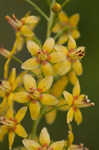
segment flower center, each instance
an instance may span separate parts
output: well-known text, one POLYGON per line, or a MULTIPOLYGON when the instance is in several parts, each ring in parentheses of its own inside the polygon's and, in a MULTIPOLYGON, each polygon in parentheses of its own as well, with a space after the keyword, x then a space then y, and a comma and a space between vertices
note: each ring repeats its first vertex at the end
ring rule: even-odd
POLYGON ((39 89, 31 89, 30 96, 31 100, 39 100, 39 99, 41 96, 41 90, 39 89))
POLYGON ((75 105, 76 101, 78 100, 78 96, 74 96, 73 99, 72 105, 75 105))
POLYGON ((49 54, 46 52, 42 50, 41 49, 38 53, 38 58, 37 59, 40 63, 44 63, 48 61, 49 59, 49 54))
POLYGON ((14 129, 16 126, 17 125, 17 121, 15 119, 11 118, 8 119, 4 117, 1 117, 0 119, 0 123, 7 126, 9 129, 14 129))
POLYGON ((70 49, 68 53, 68 54, 67 58, 72 62, 77 61, 75 60, 79 60, 83 58, 85 54, 85 51, 82 49, 77 49, 79 50, 74 49, 70 49))

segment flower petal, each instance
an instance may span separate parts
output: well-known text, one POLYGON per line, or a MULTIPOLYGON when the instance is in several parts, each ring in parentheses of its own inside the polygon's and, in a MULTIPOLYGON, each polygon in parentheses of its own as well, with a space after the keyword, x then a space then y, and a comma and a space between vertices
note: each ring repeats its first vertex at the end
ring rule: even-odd
POLYGON ((39 144, 33 140, 25 139, 24 138, 23 143, 24 145, 27 150, 37 150, 41 148, 40 144, 39 144))
POLYGON ((43 46, 43 50, 49 53, 52 51, 55 45, 55 42, 53 38, 48 38, 45 42, 43 46))
POLYGON ((68 39, 68 35, 65 33, 61 35, 58 41, 58 44, 62 44, 66 43, 68 39))
POLYGON ((32 56, 37 55, 37 54, 40 49, 39 45, 34 42, 35 41, 29 40, 27 42, 27 48, 29 52, 30 52, 32 56))
POLYGON ((49 76, 53 75, 53 68, 51 64, 50 63, 46 63, 41 65, 41 69, 43 73, 45 76, 49 76))
POLYGON ((27 107, 22 107, 22 108, 18 110, 17 114, 15 115, 15 119, 16 119, 18 123, 22 121, 27 111, 27 107))
POLYGON ((59 53, 59 51, 57 52, 52 52, 50 55, 50 62, 53 63, 58 63, 62 61, 65 61, 66 59, 66 58, 65 54, 61 52, 61 49, 59 53))
POLYGON ((32 91, 37 88, 36 85, 36 80, 31 76, 33 75, 27 74, 25 75, 24 76, 24 80, 23 78, 24 82, 24 86, 27 91, 32 91))
POLYGON ((27 137, 27 134, 25 130, 22 125, 18 124, 16 127, 15 132, 18 136, 25 138, 27 137))
MULTIPOLYGON (((48 124, 52 124, 54 122, 56 118, 56 110, 54 110, 50 112, 45 115, 46 121, 48 124)), ((50 107, 49 110, 51 109, 50 107)))
POLYGON ((80 15, 78 14, 73 14, 75 15, 71 16, 69 21, 71 26, 74 27, 76 27, 80 19, 80 15))
POLYGON ((22 17, 22 21, 29 26, 30 29, 33 30, 37 24, 39 20, 39 17, 33 16, 27 16, 23 18, 22 17))
POLYGON ((32 120, 37 120, 40 114, 40 103, 38 102, 31 103, 33 102, 31 102, 29 106, 29 108, 32 120))
POLYGON ((59 16, 58 16, 61 23, 66 24, 68 23, 69 19, 67 15, 66 16, 66 12, 65 14, 62 10, 59 14, 59 16))
POLYGON ((65 145, 65 141, 63 140, 61 141, 54 142, 53 145, 52 143, 49 149, 58 150, 63 150, 65 145))
POLYGON ((74 111, 72 107, 71 107, 67 113, 67 123, 70 124, 68 123, 72 122, 74 115, 74 111))
POLYGON ((64 61, 66 62, 61 62, 54 65, 53 67, 56 74, 61 75, 61 76, 66 74, 68 71, 69 73, 69 71, 71 68, 71 63, 68 61, 64 61))
POLYGON ((1 89, 0 90, 0 97, 4 97, 5 95, 5 91, 1 89))
POLYGON ((68 105, 72 105, 73 99, 73 98, 72 94, 66 91, 64 91, 63 94, 68 105))
POLYGON ((75 97, 80 95, 80 86, 79 81, 77 81, 73 89, 73 96, 75 97))
POLYGON ((4 125, 2 126, 0 126, 0 142, 2 142, 4 138, 5 135, 7 134, 8 130, 6 126, 4 125))
POLYGON ((82 114, 80 110, 78 109, 76 109, 75 113, 74 111, 74 116, 75 120, 78 125, 82 122, 82 114))
POLYGON ((9 137, 9 149, 11 150, 14 142, 15 137, 15 133, 12 131, 10 131, 9 134, 8 139, 9 137))
POLYGON ((16 68, 13 68, 11 71, 9 78, 9 81, 11 85, 13 85, 15 81, 16 77, 16 68))
POLYGON ((60 31, 62 27, 61 26, 59 23, 56 23, 52 30, 55 34, 56 33, 60 31))
POLYGON ((9 107, 13 107, 13 106, 14 98, 13 100, 14 96, 14 93, 10 93, 8 97, 8 105, 9 107))
POLYGON ((6 116, 8 119, 13 118, 14 118, 14 111, 12 106, 10 107, 9 108, 7 112, 6 116))
POLYGON ((70 36, 68 43, 68 49, 71 50, 75 49, 76 47, 76 41, 71 37, 70 36))
POLYGON ((29 94, 27 92, 23 91, 22 92, 18 92, 14 93, 14 100, 19 103, 25 103, 29 102, 29 94))
POLYGON ((46 128, 43 128, 41 131, 39 139, 40 143, 42 146, 45 145, 49 145, 50 143, 50 137, 48 132, 46 128))
POLYGON ((82 65, 80 61, 79 60, 74 63, 73 64, 73 68, 76 74, 80 76, 81 74, 82 76, 83 70, 82 65))
POLYGON ((16 35, 16 47, 17 51, 21 51, 23 47, 24 43, 24 39, 21 35, 20 32, 17 32, 16 35))
POLYGON ((58 100, 56 99, 57 98, 49 94, 42 94, 42 96, 40 100, 42 104, 47 105, 48 105, 52 106, 57 104, 58 102, 58 100))
POLYGON ((46 76, 44 79, 40 80, 38 84, 38 88, 42 90, 42 92, 45 92, 49 90, 47 89, 50 89, 52 85, 53 81, 53 77, 51 76, 46 76))
POLYGON ((65 88, 68 82, 68 78, 65 76, 62 77, 54 83, 54 84, 51 89, 51 94, 57 97, 60 97, 62 95, 63 91, 65 88))
POLYGON ((80 36, 80 32, 76 29, 75 28, 72 32, 72 36, 74 39, 78 39, 80 36))
POLYGON ((0 116, 5 116, 5 115, 7 112, 9 108, 7 98, 5 96, 0 104, 0 116))
POLYGON ((23 68, 21 69, 27 70, 31 70, 32 71, 38 68, 39 66, 39 65, 36 58, 34 57, 35 58, 31 58, 27 60, 23 63, 21 67, 23 68))
POLYGON ((68 48, 66 46, 60 45, 56 44, 58 45, 55 45, 55 50, 60 52, 60 51, 66 55, 67 57, 68 52, 68 48))
POLYGON ((73 71, 69 73, 69 79, 72 84, 75 85, 78 79, 74 71, 73 71))
POLYGON ((24 25, 22 26, 20 31, 23 36, 28 37, 32 37, 34 35, 32 31, 27 25, 24 25))

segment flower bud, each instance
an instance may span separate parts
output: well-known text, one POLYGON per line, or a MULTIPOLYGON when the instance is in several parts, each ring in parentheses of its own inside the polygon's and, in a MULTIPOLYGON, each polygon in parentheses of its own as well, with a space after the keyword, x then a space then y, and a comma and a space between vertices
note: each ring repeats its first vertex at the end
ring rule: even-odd
POLYGON ((55 3, 52 8, 53 12, 56 13, 60 12, 61 8, 61 5, 59 3, 55 3))
POLYGON ((4 57, 8 58, 10 53, 9 51, 3 48, 0 48, 0 55, 4 56, 4 57))

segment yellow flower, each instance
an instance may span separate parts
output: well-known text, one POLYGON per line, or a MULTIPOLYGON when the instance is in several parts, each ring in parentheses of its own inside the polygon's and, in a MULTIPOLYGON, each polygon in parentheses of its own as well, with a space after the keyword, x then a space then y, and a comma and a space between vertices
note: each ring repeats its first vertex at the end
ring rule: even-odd
POLYGON ((7 134, 8 132, 9 145, 9 149, 12 149, 13 141, 14 143, 15 134, 16 134, 21 137, 26 138, 27 136, 27 134, 25 130, 21 124, 20 123, 23 119, 26 113, 27 109, 27 107, 22 107, 17 113, 14 117, 14 112, 12 108, 9 109, 6 115, 7 116, 4 116, 0 117, 0 122, 2 125, 0 128, 0 141, 2 141, 6 133, 7 134))
POLYGON ((4 104, 5 109, 4 107, 5 110, 5 112, 7 107, 5 107, 7 104, 8 102, 8 107, 9 107, 13 105, 13 94, 16 89, 22 82, 22 78, 24 73, 21 73, 17 78, 16 75, 16 70, 17 69, 13 68, 9 76, 8 80, 1 80, 0 83, 0 97, 2 98, 4 102, 2 102, 2 108, 4 104))
POLYGON ((45 42, 43 46, 42 47, 42 48, 34 42, 32 41, 28 41, 27 44, 28 51, 30 52, 33 57, 29 59, 22 64, 22 69, 29 70, 30 70, 36 74, 38 74, 42 73, 46 76, 51 75, 64 75, 62 74, 66 71, 63 72, 62 70, 65 70, 62 68, 66 68, 64 66, 64 62, 66 58, 65 57, 64 53, 59 50, 57 50, 53 47, 55 47, 55 42, 53 38, 48 38, 45 42))
POLYGON ((65 28, 67 28, 67 30, 63 32, 63 33, 60 37, 58 41, 59 44, 63 44, 68 40, 68 36, 71 35, 74 39, 78 39, 80 36, 80 34, 77 28, 78 23, 80 18, 79 15, 80 14, 75 14, 69 18, 62 10, 58 15, 58 20, 53 28, 53 30, 51 30, 55 33, 59 33, 58 32, 65 28))
POLYGON ((67 48, 63 46, 56 45, 56 49, 60 49, 63 53, 64 51, 64 53, 66 57, 66 62, 65 62, 66 64, 67 72, 70 72, 68 73, 72 72, 69 77, 71 82, 74 83, 76 82, 76 75, 80 76, 82 74, 83 70, 82 65, 80 61, 84 56, 85 54, 85 47, 81 46, 77 48, 76 43, 76 41, 71 37, 69 37, 68 46, 67 48))
POLYGON ((65 145, 65 141, 63 140, 52 143, 50 139, 49 133, 48 132, 46 128, 43 128, 41 131, 39 139, 39 141, 37 142, 34 140, 25 139, 24 138, 23 143, 27 150, 39 150, 37 149, 46 150, 53 150, 51 149, 56 150, 63 150, 65 145))
POLYGON ((23 80, 24 84, 25 90, 21 91, 15 93, 14 96, 15 101, 19 102, 20 103, 29 103, 29 108, 32 119, 34 120, 38 119, 40 113, 41 103, 42 105, 51 106, 56 105, 58 101, 55 96, 52 95, 48 93, 48 90, 51 88, 53 80, 53 77, 51 76, 46 77, 38 82, 37 84, 36 81, 32 76, 33 75, 26 74, 24 77, 24 82, 23 80))
POLYGON ((69 109, 67 113, 67 123, 69 124, 71 121, 72 123, 73 117, 78 125, 82 122, 82 114, 80 110, 80 108, 93 106, 94 104, 95 103, 90 103, 90 101, 89 101, 87 96, 83 94, 80 95, 80 85, 78 81, 77 82, 74 87, 73 90, 72 94, 66 91, 63 92, 63 94, 65 98, 64 102, 65 100, 65 102, 69 107, 69 109))
POLYGON ((34 35, 34 33, 32 32, 37 24, 39 20, 39 18, 35 16, 31 16, 27 15, 21 19, 19 20, 17 19, 15 15, 13 15, 12 18, 8 16, 6 16, 6 18, 9 24, 13 27, 16 32, 16 48, 18 51, 22 50, 23 45, 26 40, 27 43, 28 39, 32 39, 34 35))

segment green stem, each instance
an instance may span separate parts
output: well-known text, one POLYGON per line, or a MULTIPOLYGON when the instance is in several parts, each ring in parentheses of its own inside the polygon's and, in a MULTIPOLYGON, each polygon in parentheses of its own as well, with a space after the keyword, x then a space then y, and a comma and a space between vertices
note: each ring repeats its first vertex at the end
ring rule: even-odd
POLYGON ((43 108, 38 119, 34 121, 33 122, 33 126, 30 136, 31 139, 34 139, 36 136, 37 130, 37 126, 38 128, 39 123, 46 111, 46 108, 43 108))
POLYGON ((50 17, 48 23, 47 36, 47 38, 50 37, 52 25, 53 25, 54 16, 55 16, 54 12, 52 10, 53 5, 56 1, 57 0, 53 0, 50 8, 50 17))
POLYGON ((62 3, 62 7, 66 6, 71 0, 65 0, 63 4, 62 3))
POLYGON ((49 19, 47 15, 36 5, 33 1, 29 0, 25 0, 25 1, 34 7, 48 22, 49 20, 49 19))
POLYGON ((23 63, 20 59, 15 56, 12 56, 12 60, 13 59, 19 63, 22 64, 23 63))
POLYGON ((69 106, 66 104, 61 104, 63 105, 58 106, 60 105, 56 106, 54 106, 54 107, 47 111, 46 110, 46 114, 51 112, 55 110, 59 110, 61 108, 65 106, 69 106))
POLYGON ((47 0, 48 5, 50 6, 50 0, 47 0))

